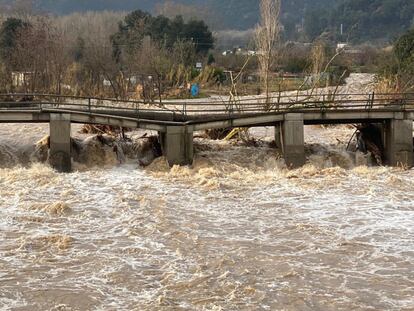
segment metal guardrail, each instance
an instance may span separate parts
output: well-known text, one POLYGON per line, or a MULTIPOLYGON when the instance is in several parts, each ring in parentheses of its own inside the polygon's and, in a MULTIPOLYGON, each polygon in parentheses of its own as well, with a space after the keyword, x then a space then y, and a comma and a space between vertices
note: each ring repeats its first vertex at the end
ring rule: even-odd
POLYGON ((414 93, 356 94, 316 94, 298 93, 289 95, 267 97, 261 96, 247 96, 233 99, 225 98, 214 100, 184 100, 156 102, 147 102, 135 100, 123 100, 93 97, 46 94, 0 94, 0 110, 16 109, 27 110, 28 107, 42 111, 50 109, 55 110, 59 109, 94 114, 113 112, 114 115, 126 114, 139 119, 143 113, 165 113, 183 116, 189 119, 194 116, 225 115, 231 117, 239 116, 245 114, 255 114, 276 113, 318 111, 326 112, 331 111, 349 110, 368 111, 378 109, 397 111, 414 111, 414 93))

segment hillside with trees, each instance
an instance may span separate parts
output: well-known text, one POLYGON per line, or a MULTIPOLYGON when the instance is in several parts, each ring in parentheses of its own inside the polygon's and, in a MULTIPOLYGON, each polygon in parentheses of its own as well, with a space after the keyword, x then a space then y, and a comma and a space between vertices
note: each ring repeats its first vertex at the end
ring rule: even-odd
POLYGON ((350 41, 358 43, 369 41, 387 42, 392 41, 400 35, 414 26, 414 2, 410 0, 341 0, 335 7, 330 9, 326 7, 307 11, 304 20, 304 29, 305 37, 311 41, 323 34, 337 41, 350 41), (343 30, 342 37, 340 29, 342 24, 343 30))
MULTIPOLYGON (((290 40, 311 41, 323 34, 330 39, 338 41, 344 41, 348 39, 355 42, 374 41, 386 42, 394 39, 412 27, 414 23, 414 2, 409 0, 291 0, 282 2, 281 20, 284 27, 284 37, 290 40), (340 35, 341 23, 343 27, 343 36, 340 35)), ((0 6, 4 7, 17 6, 31 6, 35 9, 60 14, 68 14, 73 12, 110 10, 117 11, 133 11, 138 9, 152 13, 159 14, 172 18, 178 15, 182 15, 184 19, 202 19, 214 30, 234 29, 241 30, 251 29, 257 25, 259 14, 259 0, 165 0, 97 0, 93 1, 73 0, 20 0, 16 1, 6 0, 0 0, 0 6)))
MULTIPOLYGON (((257 24, 259 17, 259 0, 229 0, 225 1, 217 0, 170 0, 164 1, 160 0, 156 1, 150 0, 97 0, 93 1, 75 0, 40 0, 36 1, 26 0, 19 0, 16 2, 27 3, 32 2, 37 9, 44 10, 59 14, 66 14, 76 12, 93 10, 94 11, 106 10, 125 11, 132 11, 138 9, 145 11, 154 12, 157 7, 166 3, 172 5, 175 10, 183 5, 190 9, 184 10, 198 16, 204 15, 207 10, 211 16, 217 16, 214 20, 215 26, 220 29, 248 29, 253 27, 257 24), (198 10, 191 10, 191 7, 200 9, 198 10)), ((338 1, 320 0, 293 0, 282 2, 284 15, 281 17, 288 25, 299 23, 307 10, 323 7, 331 7, 338 1)), ((13 4, 17 1, 5 0, 0 0, 0 4, 13 4)), ((179 9, 177 13, 184 13, 179 9)))

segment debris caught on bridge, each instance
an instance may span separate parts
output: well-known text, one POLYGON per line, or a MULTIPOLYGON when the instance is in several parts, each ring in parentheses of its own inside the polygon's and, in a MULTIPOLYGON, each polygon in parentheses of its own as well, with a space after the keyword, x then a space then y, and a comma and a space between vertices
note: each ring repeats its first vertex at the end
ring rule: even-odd
POLYGON ((384 164, 385 156, 385 150, 382 135, 382 130, 381 125, 373 124, 363 124, 357 125, 356 142, 357 150, 366 154, 370 152, 377 165, 381 166, 384 164))
POLYGON ((124 138, 124 133, 127 132, 131 131, 131 129, 118 127, 117 126, 103 125, 85 124, 85 126, 84 124, 79 132, 83 134, 107 134, 112 136, 116 136, 120 135, 124 138))
POLYGON ((213 129, 205 130, 205 136, 210 139, 215 140, 222 140, 228 136, 232 131, 234 129, 230 128, 220 128, 218 129, 213 129))
MULTIPOLYGON (((133 139, 122 139, 106 134, 97 134, 84 139, 78 138, 72 138, 71 141, 72 158, 73 162, 90 167, 96 166, 120 164, 128 162, 135 163, 143 167, 150 165, 154 159, 162 156, 161 146, 157 136, 144 136, 133 139)), ((32 157, 32 161, 45 163, 50 161, 49 148, 50 150, 50 137, 46 136, 35 144, 35 151, 32 157)))

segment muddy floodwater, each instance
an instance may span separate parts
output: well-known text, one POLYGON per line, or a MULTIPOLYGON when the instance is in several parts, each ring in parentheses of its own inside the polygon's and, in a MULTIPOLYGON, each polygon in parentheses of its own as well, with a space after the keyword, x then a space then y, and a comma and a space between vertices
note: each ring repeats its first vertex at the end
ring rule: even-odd
MULTIPOLYGON (((132 160, 120 165, 109 149, 100 166, 76 165, 72 174, 58 174, 45 164, 24 162, 31 158, 30 144, 47 133, 47 125, 0 125, 0 241, 0 310, 283 310, 414 310, 414 171, 395 168, 371 167, 366 156, 343 151, 354 129, 347 127, 306 127, 308 164, 301 169, 287 170, 275 150, 263 143, 256 147, 239 144, 196 139, 196 160, 193 168, 168 168, 161 157, 144 169, 132 160)), ((272 128, 253 132, 257 139, 271 140, 272 128)))

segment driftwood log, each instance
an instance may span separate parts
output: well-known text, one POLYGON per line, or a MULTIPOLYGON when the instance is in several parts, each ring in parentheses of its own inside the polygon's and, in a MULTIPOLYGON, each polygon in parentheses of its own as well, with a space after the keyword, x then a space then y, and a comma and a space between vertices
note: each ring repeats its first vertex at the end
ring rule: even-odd
POLYGON ((125 132, 127 132, 131 131, 131 129, 114 126, 107 125, 103 125, 85 124, 85 126, 84 124, 79 132, 83 134, 98 134, 102 135, 103 134, 107 134, 113 136, 122 135, 120 136, 125 137, 125 132))
POLYGON ((357 150, 362 151, 360 152, 366 153, 370 152, 378 165, 382 166, 385 161, 385 150, 382 135, 382 125, 372 124, 362 124, 357 126, 357 130, 358 130, 356 135, 357 139, 357 150))
POLYGON ((205 131, 205 136, 206 134, 207 138, 214 140, 222 140, 226 138, 231 132, 234 129, 230 128, 222 128, 218 129, 210 129, 205 131))

